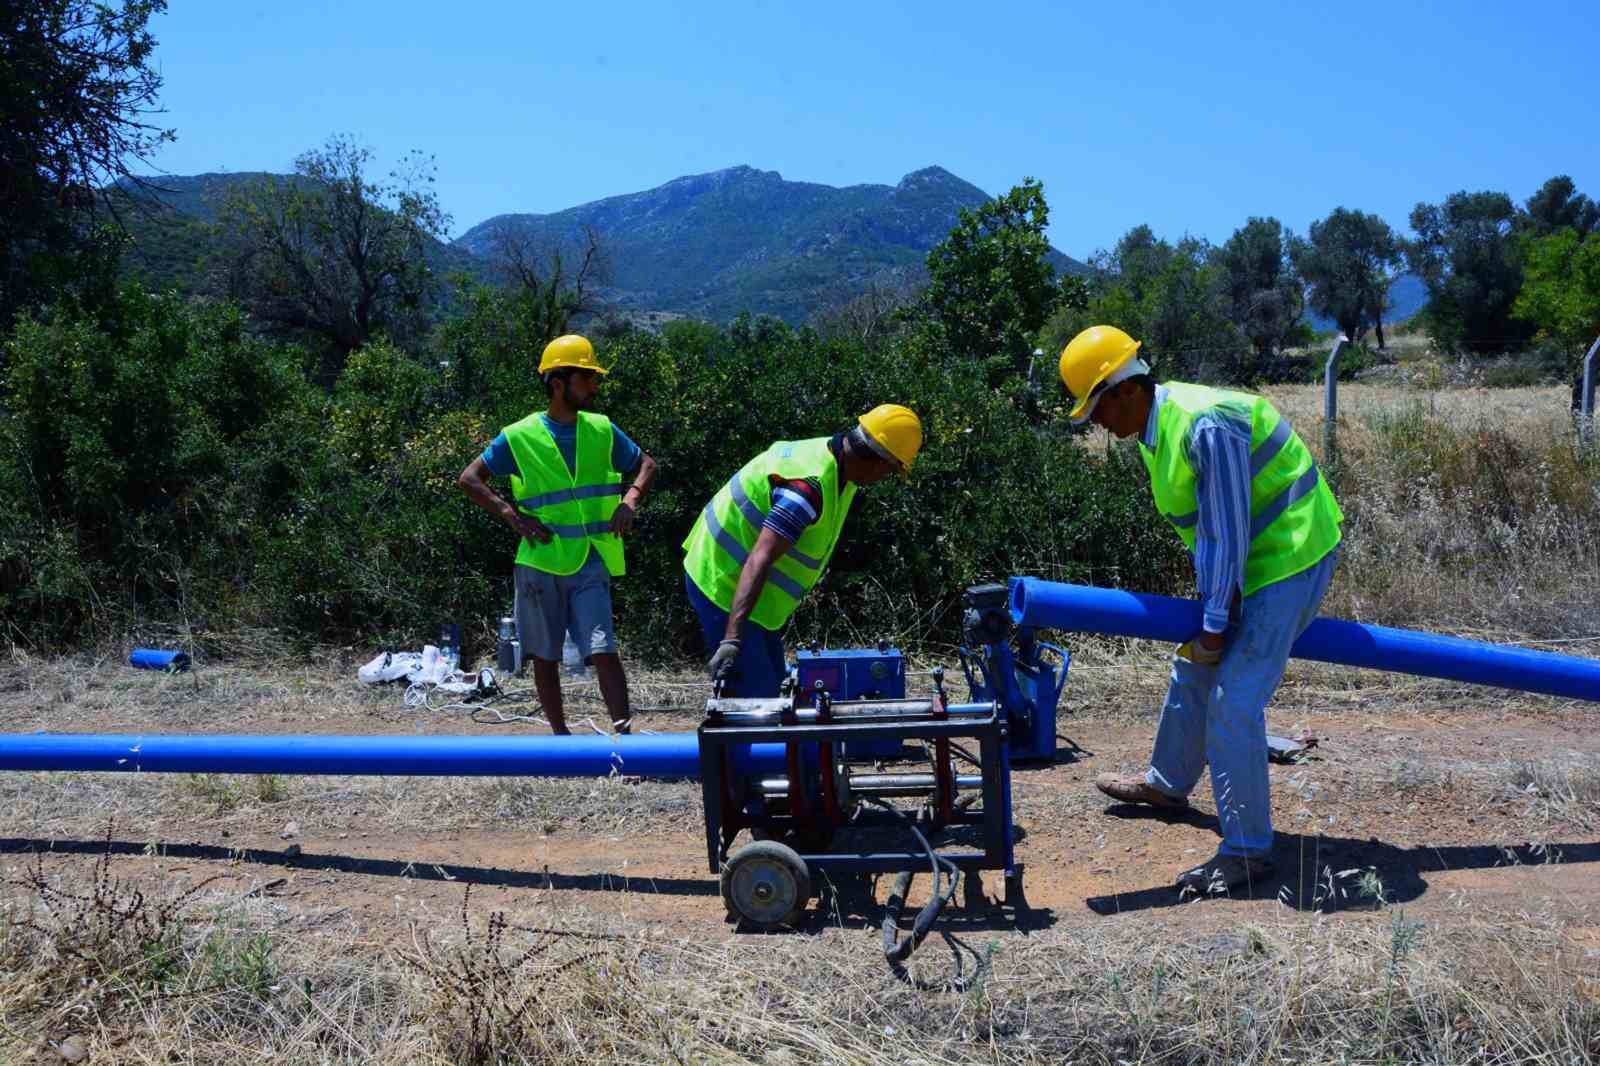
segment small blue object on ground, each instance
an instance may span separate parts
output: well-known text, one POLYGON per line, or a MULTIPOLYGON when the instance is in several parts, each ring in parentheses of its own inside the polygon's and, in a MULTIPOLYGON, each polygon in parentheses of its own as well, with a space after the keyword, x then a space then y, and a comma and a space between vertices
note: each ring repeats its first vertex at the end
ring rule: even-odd
POLYGON ((184 651, 137 648, 129 654, 129 664, 135 668, 176 672, 187 670, 190 665, 190 657, 184 651))

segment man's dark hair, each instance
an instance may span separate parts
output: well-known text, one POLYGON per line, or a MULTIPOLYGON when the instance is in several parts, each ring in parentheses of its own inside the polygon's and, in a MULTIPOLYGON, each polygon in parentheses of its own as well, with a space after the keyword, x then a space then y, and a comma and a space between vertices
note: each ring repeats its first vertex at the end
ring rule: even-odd
POLYGON ((562 367, 550 371, 544 374, 542 379, 547 391, 547 398, 554 395, 556 381, 566 382, 577 368, 573 367, 562 367))
POLYGON ((854 427, 835 436, 835 452, 840 455, 847 454, 856 459, 881 461, 888 462, 898 468, 901 465, 870 437, 866 429, 859 424, 854 427), (842 451, 838 444, 844 445, 842 451))
POLYGON ((1156 383, 1154 377, 1150 374, 1139 374, 1126 379, 1126 380, 1134 383, 1149 396, 1153 397, 1155 391, 1156 383))

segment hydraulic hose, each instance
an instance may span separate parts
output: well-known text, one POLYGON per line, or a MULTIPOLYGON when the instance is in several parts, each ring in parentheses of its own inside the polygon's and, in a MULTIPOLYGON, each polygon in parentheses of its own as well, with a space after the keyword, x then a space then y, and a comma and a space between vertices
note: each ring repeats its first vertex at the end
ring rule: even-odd
POLYGON ((885 809, 901 818, 929 856, 932 880, 930 898, 917 914, 910 932, 901 938, 899 924, 916 871, 906 870, 898 874, 886 906, 882 929, 884 955, 891 968, 899 972, 905 962, 925 939, 954 895, 958 883, 959 871, 954 864, 938 855, 924 835, 902 811, 885 801, 872 797, 861 798, 885 809), (940 891, 940 874, 945 876, 945 889, 940 891))

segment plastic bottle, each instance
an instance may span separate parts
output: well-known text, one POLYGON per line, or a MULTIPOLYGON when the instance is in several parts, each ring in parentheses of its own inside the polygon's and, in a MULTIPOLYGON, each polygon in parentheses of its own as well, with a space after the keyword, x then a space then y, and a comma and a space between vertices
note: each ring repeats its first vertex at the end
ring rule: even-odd
POLYGON ((449 672, 455 672, 459 667, 461 648, 461 630, 459 625, 454 623, 446 623, 441 626, 439 646, 439 653, 442 662, 449 672))
POLYGON ((515 622, 512 616, 502 616, 499 621, 497 653, 497 668, 501 674, 508 677, 516 672, 518 667, 516 649, 512 648, 515 640, 515 622))

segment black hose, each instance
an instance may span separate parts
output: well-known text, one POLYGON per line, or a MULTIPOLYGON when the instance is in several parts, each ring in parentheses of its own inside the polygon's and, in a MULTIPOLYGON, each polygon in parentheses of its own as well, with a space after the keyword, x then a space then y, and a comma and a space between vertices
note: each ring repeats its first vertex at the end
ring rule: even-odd
POLYGON ((898 875, 887 903, 882 928, 884 955, 891 967, 898 968, 906 961, 931 931, 945 907, 953 898, 958 884, 959 870, 954 864, 938 855, 926 838, 902 811, 878 797, 861 797, 866 801, 890 811, 904 822, 929 856, 933 881, 930 898, 914 919, 911 931, 902 938, 899 933, 899 922, 916 871, 903 871, 898 875), (940 874, 945 878, 944 890, 940 885, 940 874))
POLYGON ((982 764, 980 760, 964 747, 958 744, 952 742, 950 746, 953 753, 966 761, 976 768, 982 770, 982 764))

